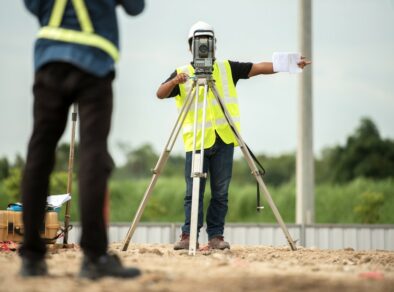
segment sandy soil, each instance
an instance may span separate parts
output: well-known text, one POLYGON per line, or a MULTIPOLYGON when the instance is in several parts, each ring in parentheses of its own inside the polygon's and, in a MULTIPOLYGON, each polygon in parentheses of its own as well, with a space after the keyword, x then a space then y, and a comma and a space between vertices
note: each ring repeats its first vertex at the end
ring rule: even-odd
POLYGON ((199 251, 195 257, 188 256, 187 251, 174 251, 170 245, 135 245, 131 244, 127 252, 120 252, 120 244, 112 244, 110 249, 119 254, 125 265, 140 267, 144 275, 134 280, 120 280, 112 278, 105 278, 98 281, 81 280, 77 276, 82 255, 78 247, 51 251, 46 258, 51 276, 32 279, 23 279, 17 275, 21 261, 15 252, 0 252, 0 291, 87 291, 91 292, 102 291, 240 291, 378 291, 394 291, 394 252, 382 251, 355 251, 351 249, 337 250, 300 249, 294 252, 287 248, 232 246, 232 250, 218 251, 199 251))

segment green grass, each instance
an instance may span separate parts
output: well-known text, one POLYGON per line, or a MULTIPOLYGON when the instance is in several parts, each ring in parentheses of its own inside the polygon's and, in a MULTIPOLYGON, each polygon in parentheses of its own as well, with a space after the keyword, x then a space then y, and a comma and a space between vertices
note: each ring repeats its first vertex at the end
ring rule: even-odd
MULTIPOLYGON (((375 207, 378 217, 375 223, 384 224, 394 224, 394 179, 388 179, 377 181, 362 179, 356 179, 349 183, 340 185, 324 184, 317 185, 315 189, 315 215, 317 223, 363 223, 363 218, 355 212, 355 207, 361 204, 369 204, 363 200, 363 194, 370 192, 381 194, 384 199, 382 204, 375 207)), ((183 202, 185 186, 184 179, 180 177, 160 177, 148 202, 141 221, 150 222, 183 222, 183 202)), ((254 222, 261 223, 276 222, 272 211, 261 193, 261 201, 266 209, 256 213, 256 185, 252 182, 242 184, 234 181, 230 186, 229 201, 229 209, 226 222, 254 222)), ((111 192, 110 215, 111 222, 131 222, 141 201, 144 193, 149 184, 149 178, 139 180, 112 180, 109 187, 111 192)), ((277 187, 267 186, 276 205, 285 222, 292 224, 295 220, 295 185, 294 181, 277 187)), ((76 188, 73 194, 71 213, 71 221, 78 221, 78 196, 76 188)), ((8 203, 6 198, 2 193, 2 185, 0 182, 0 208, 5 209, 8 203)), ((206 210, 210 197, 209 183, 207 183, 204 204, 206 210)), ((60 219, 64 216, 64 210, 61 210, 60 219)))
POLYGON ((388 224, 394 224, 394 179, 388 179, 375 181, 359 178, 349 183, 342 185, 323 184, 316 187, 316 221, 319 223, 362 223, 362 221, 353 210, 357 205, 362 204, 362 194, 369 192, 381 193, 384 198, 384 204, 377 210, 379 214, 379 220, 375 223, 388 224))
MULTIPOLYGON (((322 184, 316 186, 315 191, 316 208, 316 223, 363 223, 362 219, 354 210, 357 205, 362 204, 362 194, 366 192, 376 192, 384 195, 384 204, 378 208, 379 220, 374 223, 394 224, 394 179, 377 181, 358 179, 346 184, 340 185, 322 184)), ((176 222, 183 221, 183 200, 185 187, 183 178, 167 178, 161 177, 158 182, 147 204, 141 221, 164 222, 176 222)), ((260 212, 256 212, 256 185, 250 182, 243 184, 233 182, 230 187, 229 198, 229 209, 226 222, 276 222, 275 218, 263 195, 261 201, 265 208, 260 212)), ((136 211, 150 180, 139 180, 137 181, 112 181, 110 186, 111 190, 111 221, 131 221, 136 211)), ((285 222, 290 223, 295 222, 295 182, 290 182, 277 187, 268 187, 269 191, 285 222)), ((204 202, 204 206, 206 210, 211 194, 207 183, 204 202)))

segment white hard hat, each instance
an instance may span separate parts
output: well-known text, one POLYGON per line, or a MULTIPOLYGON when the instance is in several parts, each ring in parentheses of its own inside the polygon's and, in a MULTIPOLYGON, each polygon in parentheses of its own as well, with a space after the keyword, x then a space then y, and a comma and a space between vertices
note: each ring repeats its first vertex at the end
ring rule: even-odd
MULTIPOLYGON (((194 32, 198 30, 208 30, 214 32, 214 31, 213 27, 209 24, 205 22, 201 21, 199 21, 192 25, 189 31, 188 39, 189 41, 192 37, 193 39, 194 32)), ((201 32, 196 34, 197 35, 209 35, 213 36, 213 34, 208 32, 201 32)))

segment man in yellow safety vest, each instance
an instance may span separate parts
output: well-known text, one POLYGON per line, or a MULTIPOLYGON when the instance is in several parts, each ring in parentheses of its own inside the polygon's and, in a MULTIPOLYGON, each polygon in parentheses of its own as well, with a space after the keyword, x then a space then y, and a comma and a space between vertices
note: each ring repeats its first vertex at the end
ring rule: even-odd
MULTIPOLYGON (((208 91, 205 127, 203 172, 210 174, 211 199, 207 212, 206 219, 208 239, 208 246, 213 249, 223 249, 230 248, 229 243, 225 241, 223 236, 225 220, 228 208, 228 190, 232 174, 233 157, 234 147, 238 145, 232 130, 225 118, 211 91, 208 91)), ((222 61, 216 60, 213 65, 212 75, 219 93, 238 129, 240 128, 240 115, 236 87, 237 82, 241 79, 245 79, 262 74, 271 74, 281 71, 289 71, 275 62, 245 63, 226 60, 222 61)), ((182 230, 181 239, 173 245, 175 250, 189 248, 192 190, 191 166, 192 162, 193 139, 194 133, 197 137, 196 150, 200 149, 202 132, 200 121, 197 127, 197 133, 194 132, 194 112, 189 112, 182 127, 186 156, 185 174, 186 186, 186 192, 184 202, 185 221, 182 230)), ((157 97, 161 99, 175 97, 176 104, 179 110, 183 105, 193 82, 189 77, 194 75, 194 67, 192 63, 176 69, 166 81, 162 83, 157 91, 157 97)), ((213 30, 212 26, 200 20, 192 26, 189 32, 188 40, 190 51, 192 47, 192 40, 195 33, 201 35, 209 35, 213 30)), ((206 182, 206 178, 201 178, 198 217, 198 231, 203 225, 203 197, 206 182)), ((296 62, 295 67, 302 69, 310 63, 302 57, 296 62)), ((198 108, 199 112, 198 120, 202 121, 202 110, 198 108)), ((199 100, 203 100, 203 89, 199 94, 199 100)), ((284 53, 281 57, 289 57, 284 53)))
POLYGON ((48 275, 45 259, 46 247, 39 234, 44 217, 49 177, 54 165, 55 150, 57 143, 65 129, 69 108, 74 103, 78 104, 80 120, 79 171, 79 198, 81 214, 82 233, 80 242, 84 255, 80 273, 81 277, 93 279, 108 276, 128 278, 138 276, 141 272, 136 268, 124 268, 116 256, 107 253, 108 242, 103 211, 104 201, 108 178, 114 165, 107 149, 107 139, 110 128, 113 101, 112 84, 115 74, 114 64, 118 60, 119 48, 116 6, 120 4, 129 15, 137 15, 144 10, 144 0, 49 0, 45 1, 35 0, 24 0, 26 8, 38 18, 41 27, 37 36, 34 58, 35 70, 35 79, 33 88, 34 98, 34 119, 33 132, 29 143, 26 164, 21 185, 23 208, 24 237, 20 252, 22 259, 21 275, 25 277, 48 275))

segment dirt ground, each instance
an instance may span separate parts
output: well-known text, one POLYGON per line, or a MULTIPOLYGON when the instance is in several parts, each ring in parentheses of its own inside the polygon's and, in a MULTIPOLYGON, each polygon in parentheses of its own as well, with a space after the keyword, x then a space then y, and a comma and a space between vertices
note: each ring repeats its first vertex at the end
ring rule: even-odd
POLYGON ((394 252, 382 251, 355 251, 351 249, 337 250, 300 249, 294 252, 287 247, 278 248, 257 246, 232 246, 231 250, 219 251, 199 251, 194 257, 188 255, 187 251, 174 251, 171 245, 137 245, 131 244, 127 252, 120 252, 120 244, 111 244, 111 250, 119 254, 125 265, 138 267, 144 272, 142 276, 134 280, 120 280, 112 278, 106 278, 96 281, 84 280, 77 278, 82 254, 78 248, 54 250, 48 253, 47 260, 50 276, 32 279, 24 279, 18 276, 21 261, 15 252, 0 252, 0 291, 87 291, 91 292, 104 291, 291 291, 394 291, 394 252))

